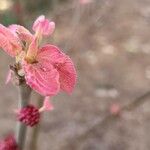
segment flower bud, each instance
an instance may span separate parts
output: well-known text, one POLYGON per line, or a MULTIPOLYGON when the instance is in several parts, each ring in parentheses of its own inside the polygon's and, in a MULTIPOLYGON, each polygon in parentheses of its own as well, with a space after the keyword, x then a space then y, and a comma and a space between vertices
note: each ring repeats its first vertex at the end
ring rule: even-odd
POLYGON ((9 136, 7 137, 2 141, 0 141, 0 150, 19 150, 15 139, 13 136, 9 136))
POLYGON ((38 108, 36 108, 36 107, 32 105, 29 105, 25 107, 20 110, 17 115, 18 120, 23 123, 27 125, 27 126, 31 126, 31 127, 39 123, 40 118, 40 114, 38 108))

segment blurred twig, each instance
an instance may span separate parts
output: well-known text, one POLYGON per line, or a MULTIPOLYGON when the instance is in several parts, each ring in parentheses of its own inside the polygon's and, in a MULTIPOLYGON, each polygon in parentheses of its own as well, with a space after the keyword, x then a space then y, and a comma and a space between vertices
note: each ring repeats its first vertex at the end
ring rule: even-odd
POLYGON ((17 23, 21 25, 24 25, 24 12, 23 7, 21 1, 22 0, 14 0, 14 4, 13 7, 15 15, 17 19, 17 23))
POLYGON ((149 100, 146 98, 150 97, 150 91, 147 91, 146 93, 138 97, 131 103, 127 105, 122 108, 123 110, 130 111, 136 108, 142 104, 147 100, 149 100))
MULTIPOLYGON (((78 144, 84 141, 82 140, 85 140, 88 136, 89 138, 92 134, 96 135, 94 134, 99 134, 99 136, 102 136, 106 131, 108 127, 112 125, 112 123, 116 122, 117 119, 119 119, 119 115, 115 115, 110 113, 107 113, 105 117, 103 118, 104 119, 100 118, 93 123, 91 123, 93 124, 89 127, 82 133, 78 136, 72 139, 72 140, 69 144, 65 145, 64 149, 67 149, 76 150, 78 145, 80 145, 78 144)), ((147 91, 147 92, 140 96, 136 98, 130 103, 127 105, 121 107, 121 112, 126 111, 130 111, 135 109, 140 106, 145 102, 147 101, 150 96, 150 91, 147 91)))
MULTIPOLYGON (((71 45, 73 45, 73 43, 77 41, 74 40, 74 38, 80 25, 80 22, 83 16, 84 17, 89 18, 87 23, 89 28, 89 29, 93 30, 93 28, 99 26, 97 27, 101 26, 98 24, 101 24, 104 20, 107 13, 111 10, 112 6, 111 0, 105 0, 102 4, 102 1, 94 2, 93 1, 95 7, 96 6, 98 5, 99 2, 102 6, 101 10, 101 14, 97 13, 99 14, 94 14, 94 17, 89 17, 87 13, 87 16, 84 16, 84 14, 85 12, 90 10, 91 5, 88 6, 90 7, 85 7, 80 4, 78 0, 75 0, 74 3, 75 6, 73 16, 72 15, 71 28, 70 37, 71 37, 66 43, 64 47, 65 51, 66 50, 70 49, 71 45)), ((97 8, 98 10, 101 8, 97 8)))
POLYGON ((93 18, 97 18, 93 20, 95 21, 91 21, 91 25, 90 26, 96 25, 101 23, 104 19, 106 14, 110 14, 109 13, 113 7, 112 8, 113 4, 112 6, 112 1, 110 0, 105 0, 103 5, 101 15, 98 14, 98 15, 93 18))
MULTIPOLYGON (((70 37, 72 37, 73 37, 79 24, 81 15, 81 11, 80 2, 79 4, 78 0, 76 0, 74 1, 75 9, 72 17, 71 26, 72 26, 71 29, 71 33, 70 37)), ((70 40, 66 42, 64 49, 67 50, 65 49, 69 49, 71 40, 73 39, 71 38, 70 39, 70 40)))
POLYGON ((55 11, 57 8, 58 4, 58 0, 52 0, 52 9, 55 11))

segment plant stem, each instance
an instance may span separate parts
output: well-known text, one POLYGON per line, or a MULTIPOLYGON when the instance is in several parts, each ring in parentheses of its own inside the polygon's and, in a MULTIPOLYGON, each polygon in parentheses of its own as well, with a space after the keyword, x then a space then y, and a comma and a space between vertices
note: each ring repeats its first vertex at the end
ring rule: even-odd
MULTIPOLYGON (((29 145, 29 149, 32 150, 37 150, 38 149, 37 146, 38 137, 39 137, 40 123, 38 124, 32 129, 30 137, 31 137, 30 144, 29 145)), ((42 107, 43 103, 43 96, 42 96, 38 94, 36 96, 37 101, 37 105, 39 108, 42 107)))
POLYGON ((37 150, 37 143, 39 134, 40 124, 39 122, 39 124, 35 126, 32 130, 31 137, 30 145, 29 146, 31 150, 37 150))
MULTIPOLYGON (((20 109, 28 105, 29 100, 30 98, 31 92, 31 88, 27 85, 25 83, 21 83, 23 84, 19 85, 18 89, 19 91, 18 90, 19 94, 19 100, 18 105, 19 103, 18 109, 20 109)), ((20 150, 23 150, 25 142, 26 130, 26 125, 25 125, 20 122, 17 123, 16 136, 16 140, 18 144, 20 150)))

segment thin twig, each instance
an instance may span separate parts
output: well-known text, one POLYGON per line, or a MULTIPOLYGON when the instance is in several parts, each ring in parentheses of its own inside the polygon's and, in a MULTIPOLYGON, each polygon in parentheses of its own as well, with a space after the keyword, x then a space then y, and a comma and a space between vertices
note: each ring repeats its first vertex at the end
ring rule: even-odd
POLYGON ((135 97, 135 101, 134 99, 133 102, 127 105, 122 108, 123 110, 130 111, 136 108, 142 104, 147 100, 149 100, 146 98, 150 97, 150 91, 147 91, 147 92, 140 96, 136 98, 135 97))
MULTIPOLYGON (((105 117, 103 118, 104 119, 100 118, 93 123, 92 124, 91 126, 86 129, 88 130, 86 130, 76 137, 72 139, 72 141, 68 144, 64 146, 64 149, 67 149, 76 150, 78 145, 84 140, 88 137, 89 137, 94 134, 99 134, 99 136, 102 136, 110 125, 112 125, 112 123, 114 123, 118 118, 119 120, 119 115, 115 115, 113 114, 107 113, 105 117)), ((150 98, 150 91, 147 91, 147 92, 140 96, 136 98, 129 104, 121 107, 121 112, 126 111, 130 111, 135 109, 140 106, 145 102, 146 102, 146 99, 147 101, 149 96, 150 98)))

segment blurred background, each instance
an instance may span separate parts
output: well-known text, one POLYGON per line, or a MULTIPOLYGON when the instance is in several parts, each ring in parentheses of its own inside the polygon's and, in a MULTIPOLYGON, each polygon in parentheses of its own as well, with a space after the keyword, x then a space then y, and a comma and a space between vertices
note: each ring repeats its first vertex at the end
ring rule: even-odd
MULTIPOLYGON (((54 34, 45 41, 61 47, 72 59, 75 63, 78 74, 78 82, 75 90, 72 95, 61 93, 53 98, 53 102, 55 110, 49 113, 44 113, 41 125, 38 141, 38 146, 37 150, 150 150, 150 136, 149 132, 150 128, 150 0, 60 0, 0 0, 0 22, 6 26, 12 24, 17 23, 25 26, 32 31, 32 24, 37 17, 42 14, 56 23, 56 29, 54 34)), ((17 106, 17 88, 11 84, 5 86, 5 80, 10 65, 14 61, 2 51, 0 51, 0 96, 0 137, 14 131, 16 122, 13 111, 17 106)), ((30 150, 28 146, 30 141, 30 128, 26 145, 26 150, 30 150)), ((36 101, 36 97, 31 100, 36 101)))

